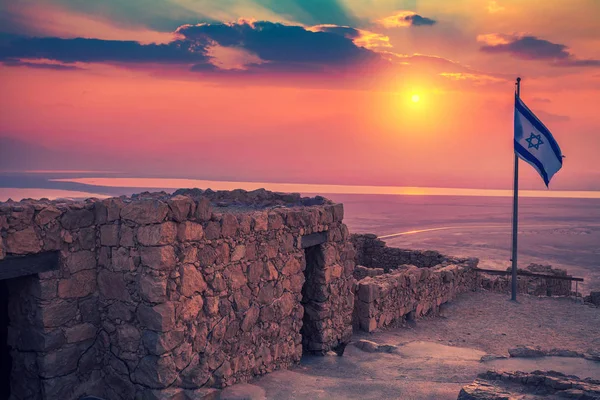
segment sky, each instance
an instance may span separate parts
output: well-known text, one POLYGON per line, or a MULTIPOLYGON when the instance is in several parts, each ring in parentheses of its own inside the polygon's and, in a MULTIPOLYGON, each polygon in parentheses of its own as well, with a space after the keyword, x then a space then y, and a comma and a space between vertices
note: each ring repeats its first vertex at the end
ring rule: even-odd
MULTIPOLYGON (((113 171, 136 176, 272 182, 404 186, 466 187, 498 189, 511 188, 513 167, 512 132, 515 77, 522 77, 522 98, 554 135, 565 156, 562 170, 551 180, 551 190, 600 190, 600 24, 600 0, 173 0, 0 0, 0 170, 90 170, 113 171)), ((522 166, 521 188, 546 189, 533 167, 522 166)))

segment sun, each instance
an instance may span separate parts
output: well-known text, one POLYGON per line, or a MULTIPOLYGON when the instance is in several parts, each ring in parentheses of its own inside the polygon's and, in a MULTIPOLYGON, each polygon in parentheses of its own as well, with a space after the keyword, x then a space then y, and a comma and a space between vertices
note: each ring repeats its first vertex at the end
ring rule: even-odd
POLYGON ((420 96, 417 94, 413 94, 411 97, 412 102, 416 103, 420 101, 420 96))

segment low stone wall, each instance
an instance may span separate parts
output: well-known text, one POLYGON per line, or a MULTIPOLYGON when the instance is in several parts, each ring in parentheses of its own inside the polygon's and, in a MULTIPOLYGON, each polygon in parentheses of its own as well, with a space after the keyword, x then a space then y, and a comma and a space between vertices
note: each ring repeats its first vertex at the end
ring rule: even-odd
MULTIPOLYGON (((518 293, 539 296, 571 296, 572 292, 572 282, 568 280, 562 280, 543 277, 536 277, 520 275, 517 280, 517 288, 518 293)), ((498 276, 481 273, 481 288, 491 291, 505 293, 510 293, 512 281, 511 275, 498 276)), ((524 270, 518 269, 519 272, 524 272, 565 277, 569 276, 566 270, 552 268, 550 265, 541 265, 532 263, 524 270)))
POLYGON ((429 251, 412 250, 388 247, 384 241, 379 239, 373 234, 351 234, 351 240, 355 247, 357 253, 356 260, 356 264, 369 268, 382 268, 386 273, 405 265, 413 265, 420 268, 428 268, 440 265, 461 264, 467 264, 471 266, 477 266, 478 260, 474 258, 459 258, 447 256, 435 251, 429 251))
POLYGON ((52 251, 60 251, 59 270, 10 280, 10 320, 9 333, 13 364, 11 383, 12 399, 76 399, 85 394, 112 399, 154 398, 167 387, 169 394, 209 386, 221 387, 298 362, 303 351, 323 353, 351 339, 355 253, 343 220, 343 206, 324 199, 260 191, 204 192, 198 189, 177 191, 176 195, 143 193, 135 196, 80 202, 58 201, 31 201, 0 203, 0 259, 52 251), (313 245, 307 266, 307 245, 313 245))
POLYGON ((414 266, 408 266, 397 269, 390 273, 362 279, 357 284, 357 295, 355 303, 355 326, 364 331, 368 332, 396 325, 407 319, 415 319, 432 312, 436 312, 440 305, 453 299, 457 294, 473 290, 478 286, 476 274, 470 266, 462 265, 450 265, 430 268, 418 268, 414 266))

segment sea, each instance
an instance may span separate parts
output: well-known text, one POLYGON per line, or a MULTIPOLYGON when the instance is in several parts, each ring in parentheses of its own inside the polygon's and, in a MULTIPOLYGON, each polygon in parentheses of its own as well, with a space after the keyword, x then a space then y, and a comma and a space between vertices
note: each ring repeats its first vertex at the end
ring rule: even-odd
MULTIPOLYGON (((296 184, 257 182, 232 182, 171 178, 154 178, 125 176, 98 171, 27 171, 23 172, 0 172, 0 201, 28 198, 101 198, 150 191, 172 192, 177 189, 197 187, 202 189, 227 190, 238 188, 249 190, 264 188, 269 190, 300 193, 307 196, 318 194, 344 204, 345 215, 344 220, 352 233, 374 233, 391 246, 409 249, 436 250, 449 255, 480 258, 480 268, 503 269, 509 268, 511 251, 512 191, 482 189, 296 184)), ((569 274, 585 279, 577 287, 583 293, 600 289, 600 191, 520 191, 519 209, 518 256, 519 267, 525 267, 531 263, 550 265, 567 270, 569 274)))

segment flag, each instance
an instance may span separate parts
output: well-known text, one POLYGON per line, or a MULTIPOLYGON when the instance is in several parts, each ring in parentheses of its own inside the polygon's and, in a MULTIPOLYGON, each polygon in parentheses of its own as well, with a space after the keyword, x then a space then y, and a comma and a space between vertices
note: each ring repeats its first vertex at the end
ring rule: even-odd
POLYGON ((562 168, 562 161, 563 157, 560 148, 550 132, 546 127, 533 113, 524 103, 519 97, 515 96, 514 129, 514 145, 516 154, 522 159, 534 167, 542 177, 547 187, 553 175, 562 168))

